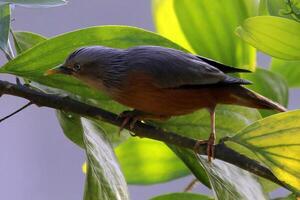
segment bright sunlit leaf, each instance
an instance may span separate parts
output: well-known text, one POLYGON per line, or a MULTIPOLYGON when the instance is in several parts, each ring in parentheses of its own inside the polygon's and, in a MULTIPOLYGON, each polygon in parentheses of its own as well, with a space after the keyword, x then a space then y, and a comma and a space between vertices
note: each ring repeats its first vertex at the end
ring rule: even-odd
POLYGON ((116 155, 117 155, 123 172, 126 178, 126 181, 130 184, 151 184, 155 183, 164 182, 190 174, 189 170, 184 164, 164 143, 148 139, 131 138, 116 148, 116 155))
POLYGON ((180 27, 174 8, 174 0, 153 0, 153 11, 154 21, 157 32, 183 47, 191 52, 195 52, 194 51, 190 45, 180 27))
POLYGON ((242 41, 234 33, 235 28, 243 22, 246 18, 257 15, 258 4, 258 0, 225 0, 213 1, 209 0, 193 1, 171 0, 165 0, 163 1, 155 1, 154 12, 156 26, 159 33, 174 41, 197 54, 217 60, 223 63, 241 68, 244 68, 252 70, 255 68, 255 49, 242 41))
POLYGON ((253 17, 245 20, 241 26, 237 28, 236 32, 241 38, 261 51, 274 57, 289 60, 300 60, 300 23, 285 18, 269 16, 261 16, 257 17, 253 17))
POLYGON ((266 165, 268 166, 277 178, 284 182, 293 190, 300 192, 300 178, 299 174, 300 168, 300 161, 299 157, 300 151, 300 111, 298 110, 277 114, 263 119, 256 122, 242 130, 236 135, 229 139, 232 141, 247 148, 256 154, 259 159, 266 165))

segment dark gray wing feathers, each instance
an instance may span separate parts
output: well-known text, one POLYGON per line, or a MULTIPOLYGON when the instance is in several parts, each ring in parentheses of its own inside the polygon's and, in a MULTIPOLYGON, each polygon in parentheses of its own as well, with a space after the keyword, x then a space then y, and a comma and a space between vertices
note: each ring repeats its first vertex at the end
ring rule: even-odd
POLYGON ((195 56, 199 59, 207 63, 208 64, 213 66, 217 68, 223 72, 226 73, 250 73, 251 71, 244 69, 235 68, 227 65, 225 65, 221 63, 211 59, 199 56, 195 56))
POLYGON ((133 70, 142 72, 148 74, 154 78, 157 86, 163 88, 175 88, 187 85, 204 85, 223 84, 227 85, 232 84, 250 84, 245 80, 229 76, 224 73, 216 67, 193 55, 178 50, 155 46, 140 46, 127 49, 125 54, 124 63, 128 68, 128 70, 133 70))

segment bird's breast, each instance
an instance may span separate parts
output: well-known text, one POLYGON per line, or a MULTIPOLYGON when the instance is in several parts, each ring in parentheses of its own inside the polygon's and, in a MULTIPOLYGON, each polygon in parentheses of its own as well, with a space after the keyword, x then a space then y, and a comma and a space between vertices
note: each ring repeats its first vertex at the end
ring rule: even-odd
POLYGON ((152 114, 168 116, 179 115, 190 113, 201 108, 210 107, 216 104, 215 100, 214 95, 211 94, 211 90, 203 88, 199 89, 162 88, 156 87, 155 80, 146 74, 137 74, 139 75, 129 76, 126 82, 118 89, 109 91, 110 96, 115 100, 120 103, 129 107, 152 114))

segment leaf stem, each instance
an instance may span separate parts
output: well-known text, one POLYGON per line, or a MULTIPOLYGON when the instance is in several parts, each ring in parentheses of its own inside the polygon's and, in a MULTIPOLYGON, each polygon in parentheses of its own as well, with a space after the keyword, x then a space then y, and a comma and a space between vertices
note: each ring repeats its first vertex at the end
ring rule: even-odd
POLYGON ((196 179, 194 179, 187 185, 183 191, 184 192, 188 192, 192 191, 195 186, 199 183, 198 179, 194 178, 196 179))

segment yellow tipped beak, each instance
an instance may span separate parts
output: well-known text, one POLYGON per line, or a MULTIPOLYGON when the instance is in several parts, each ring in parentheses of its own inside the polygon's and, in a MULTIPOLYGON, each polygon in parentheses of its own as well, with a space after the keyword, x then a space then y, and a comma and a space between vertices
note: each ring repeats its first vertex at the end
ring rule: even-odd
POLYGON ((60 73, 59 70, 55 69, 51 69, 47 70, 44 74, 44 76, 47 76, 60 73))
POLYGON ((44 76, 47 76, 55 74, 68 74, 66 75, 72 74, 72 71, 74 71, 70 68, 63 66, 59 66, 48 70, 44 73, 44 76))

